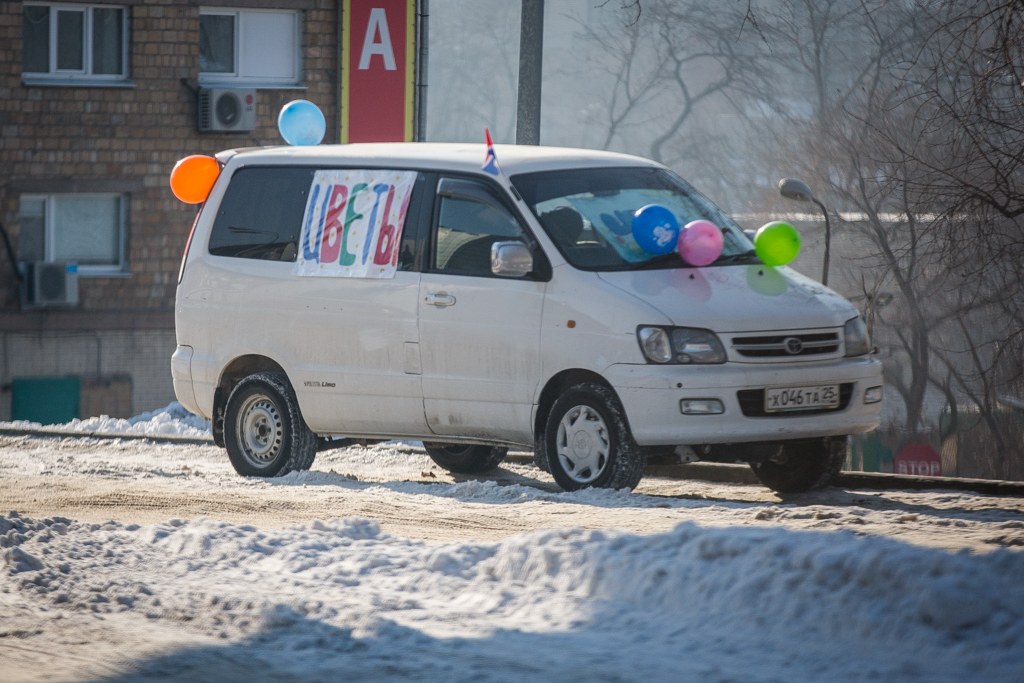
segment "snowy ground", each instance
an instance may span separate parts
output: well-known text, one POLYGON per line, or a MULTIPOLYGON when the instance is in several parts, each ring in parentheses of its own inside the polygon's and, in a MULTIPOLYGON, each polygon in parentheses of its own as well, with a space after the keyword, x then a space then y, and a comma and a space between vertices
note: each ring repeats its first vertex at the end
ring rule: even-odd
POLYGON ((1024 681, 1024 552, 1024 499, 944 492, 827 491, 782 498, 758 486, 647 479, 635 493, 608 491, 558 492, 549 478, 519 458, 484 476, 457 481, 434 465, 416 444, 389 444, 321 453, 311 471, 264 482, 235 476, 222 450, 209 446, 87 439, 0 437, 0 510, 19 510, 0 518, 0 681, 339 681, 343 680, 772 681, 1024 681))
POLYGON ((0 426, 19 428, 42 428, 77 433, 146 435, 153 436, 182 436, 204 438, 211 438, 210 422, 188 412, 180 403, 176 401, 161 409, 144 413, 128 419, 112 418, 106 415, 84 419, 75 419, 68 423, 57 425, 47 425, 26 421, 0 422, 0 426))

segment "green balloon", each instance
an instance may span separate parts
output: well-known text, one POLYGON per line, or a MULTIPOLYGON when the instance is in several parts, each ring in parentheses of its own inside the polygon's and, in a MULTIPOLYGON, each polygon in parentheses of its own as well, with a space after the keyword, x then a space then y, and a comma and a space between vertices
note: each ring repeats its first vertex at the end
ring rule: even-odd
POLYGON ((801 245, 800 235, 792 225, 781 221, 773 221, 762 226, 757 232, 754 239, 755 250, 757 255, 767 266, 779 266, 788 264, 798 255, 801 245))

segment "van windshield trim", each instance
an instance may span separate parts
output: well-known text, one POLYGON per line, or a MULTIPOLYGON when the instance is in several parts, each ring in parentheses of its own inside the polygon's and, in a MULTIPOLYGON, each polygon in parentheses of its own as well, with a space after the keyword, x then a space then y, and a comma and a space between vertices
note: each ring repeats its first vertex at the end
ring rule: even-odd
POLYGON ((676 251, 661 256, 644 252, 632 239, 631 216, 639 208, 649 203, 669 204, 682 225, 699 218, 710 220, 722 230, 725 243, 721 256, 710 266, 760 264, 750 240, 736 223, 708 199, 677 175, 666 169, 650 166, 616 166, 572 168, 512 175, 510 181, 564 259, 576 269, 595 272, 687 268, 694 267, 682 259, 676 251))

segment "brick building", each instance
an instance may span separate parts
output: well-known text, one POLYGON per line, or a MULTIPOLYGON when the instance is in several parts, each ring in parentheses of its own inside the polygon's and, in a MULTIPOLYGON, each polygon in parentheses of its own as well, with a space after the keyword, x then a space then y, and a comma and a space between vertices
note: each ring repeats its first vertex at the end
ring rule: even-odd
POLYGON ((0 420, 45 413, 126 416, 160 407, 173 399, 168 362, 174 347, 174 290, 185 240, 196 210, 174 199, 167 178, 176 160, 191 154, 213 154, 230 147, 281 143, 275 120, 285 102, 302 97, 319 104, 329 120, 327 142, 337 141, 339 0, 217 0, 208 5, 198 0, 125 0, 109 3, 67 1, 57 2, 0 2, 0 219, 9 235, 13 259, 0 252, 0 420), (201 88, 255 88, 255 128, 244 132, 199 132, 198 93, 201 88), (19 286, 18 269, 25 284, 32 285, 27 263, 77 263, 78 305, 33 306, 31 287, 19 286))
POLYGON ((211 154, 229 148, 281 143, 275 120, 283 104, 300 97, 315 102, 327 115, 327 142, 337 142, 339 0, 216 0, 207 6, 200 0, 123 0, 111 2, 0 2, 0 220, 10 237, 13 259, 0 252, 0 418, 67 414, 129 416, 173 401, 168 361, 175 347, 173 315, 174 296, 180 260, 196 208, 179 202, 169 190, 168 176, 175 162, 188 154, 211 154), (199 88, 255 88, 255 128, 245 132, 200 132, 197 117, 199 88), (34 307, 32 287, 18 286, 32 281, 25 263, 76 263, 78 305, 34 307))

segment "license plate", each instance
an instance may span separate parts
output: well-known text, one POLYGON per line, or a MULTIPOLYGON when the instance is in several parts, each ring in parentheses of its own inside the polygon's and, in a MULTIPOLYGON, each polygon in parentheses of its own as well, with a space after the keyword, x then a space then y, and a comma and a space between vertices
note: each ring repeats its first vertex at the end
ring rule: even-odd
POLYGON ((765 389, 765 404, 764 408, 766 412, 776 412, 794 410, 821 409, 832 409, 839 406, 839 385, 832 385, 769 388, 765 389))

